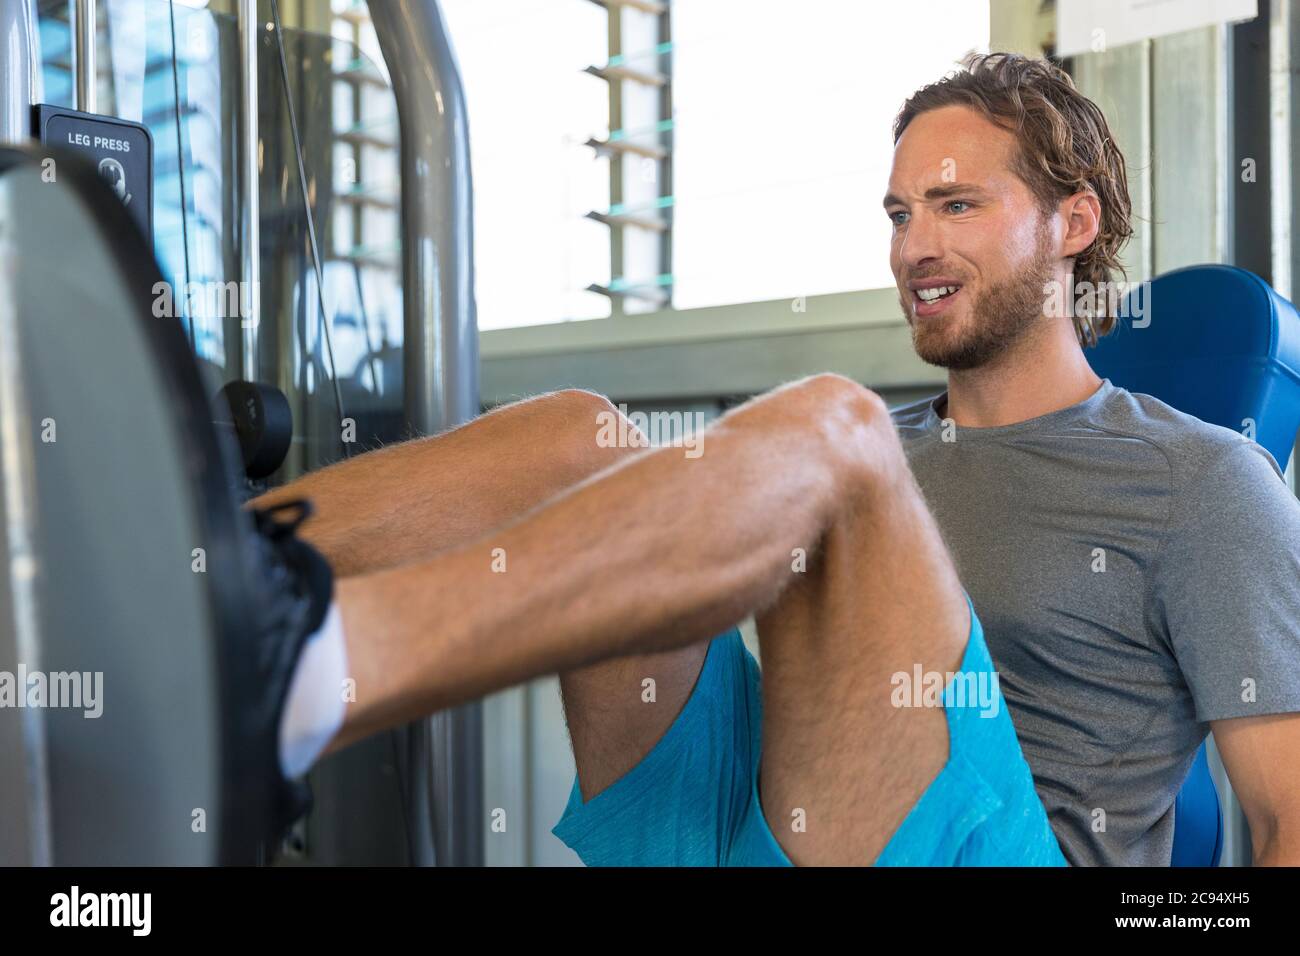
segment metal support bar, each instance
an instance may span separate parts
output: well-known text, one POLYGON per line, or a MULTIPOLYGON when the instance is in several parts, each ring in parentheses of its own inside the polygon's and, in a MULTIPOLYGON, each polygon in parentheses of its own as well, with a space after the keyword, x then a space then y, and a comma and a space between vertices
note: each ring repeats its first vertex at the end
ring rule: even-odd
MULTIPOLYGON (((27 398, 21 348, 19 297, 14 275, 0 276, 0 535, 0 668, 14 673, 20 663, 34 671, 40 670, 39 555, 37 551, 37 510, 32 419, 27 398)), ((48 757, 45 716, 42 708, 12 708, 0 714, 0 745, 6 754, 20 755, 7 763, 0 787, 0 866, 53 864, 48 757)), ((5 197, 0 194, 0 253, 7 263, 16 259, 12 246, 23 239, 5 197)))
POLYGON ((241 261, 240 278, 243 288, 239 300, 248 303, 248 314, 241 316, 242 340, 242 376, 249 381, 257 381, 258 327, 260 319, 260 157, 258 81, 257 68, 260 27, 256 0, 240 0, 237 12, 240 74, 239 144, 240 252, 241 261))
POLYGON ((0 85, 0 143, 21 143, 30 140, 32 127, 31 105, 43 99, 40 49, 35 0, 0 0, 0 69, 5 80, 0 85))
POLYGON ((97 0, 75 0, 73 19, 75 86, 76 108, 84 112, 97 113, 97 79, 96 46, 97 0))
MULTIPOLYGON (((8 272, 0 278, 0 539, 0 670, 15 672, 20 661, 33 670, 39 669, 39 557, 35 552, 37 509, 34 484, 34 453, 22 358, 16 277, 8 272)), ((0 865, 51 865, 52 859, 48 757, 44 713, 29 708, 0 711, 0 752, 21 755, 8 764, 0 782, 0 865)), ((31 139, 31 106, 43 98, 38 23, 34 0, 0 0, 0 135, 4 143, 22 143, 31 139)), ((0 195, 0 262, 15 260, 14 245, 22 241, 20 225, 0 195)))
MULTIPOLYGON (((479 409, 477 324, 473 291, 472 199, 467 113, 460 74, 437 0, 390 0, 369 5, 372 21, 391 78, 399 115, 401 180, 405 407, 410 425, 417 433, 434 433, 476 417, 479 409)), ((481 865, 484 858, 483 757, 481 704, 473 704, 446 712, 409 728, 407 777, 422 784, 408 807, 417 824, 431 817, 437 865, 481 865)))

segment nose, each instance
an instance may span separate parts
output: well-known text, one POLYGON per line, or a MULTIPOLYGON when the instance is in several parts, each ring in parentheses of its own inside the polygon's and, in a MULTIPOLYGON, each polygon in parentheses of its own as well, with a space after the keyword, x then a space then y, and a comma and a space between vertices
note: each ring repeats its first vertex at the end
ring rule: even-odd
POLYGON ((923 211, 919 211, 910 217, 903 229, 898 244, 899 266, 908 271, 913 271, 933 261, 940 261, 943 256, 943 250, 941 230, 934 218, 923 211))

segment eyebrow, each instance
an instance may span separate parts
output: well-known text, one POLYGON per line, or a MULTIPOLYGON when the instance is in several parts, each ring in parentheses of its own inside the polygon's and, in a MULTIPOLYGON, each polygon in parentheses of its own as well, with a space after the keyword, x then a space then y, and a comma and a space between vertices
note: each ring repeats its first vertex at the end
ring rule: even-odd
MULTIPOLYGON (((960 195, 984 197, 988 196, 987 191, 975 184, 951 183, 932 187, 924 193, 923 199, 927 201, 949 198, 960 195)), ((892 205, 906 205, 901 198, 892 193, 887 193, 882 204, 886 208, 892 205)))

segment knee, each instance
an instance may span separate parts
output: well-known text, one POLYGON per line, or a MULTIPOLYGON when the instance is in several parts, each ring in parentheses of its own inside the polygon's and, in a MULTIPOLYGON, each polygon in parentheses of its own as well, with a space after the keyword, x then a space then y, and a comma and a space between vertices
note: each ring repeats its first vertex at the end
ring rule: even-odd
POLYGON ((597 392, 579 388, 566 388, 536 396, 527 402, 534 411, 550 420, 553 424, 573 424, 583 421, 594 422, 602 413, 618 411, 610 400, 597 392))
POLYGON ((550 393, 535 400, 540 414, 539 427, 554 457, 575 482, 616 463, 627 455, 648 445, 645 437, 608 398, 591 391, 573 388, 550 393))
POLYGON ((826 372, 814 375, 794 384, 796 388, 804 392, 830 415, 843 417, 853 423, 873 423, 888 417, 888 410, 884 401, 877 393, 852 379, 837 373, 826 372))
POLYGON ((906 471, 906 460, 887 405, 880 395, 847 377, 831 373, 823 373, 804 380, 795 387, 802 392, 801 398, 810 408, 815 432, 826 455, 842 475, 846 488, 853 490, 875 487, 898 476, 900 469, 906 471))

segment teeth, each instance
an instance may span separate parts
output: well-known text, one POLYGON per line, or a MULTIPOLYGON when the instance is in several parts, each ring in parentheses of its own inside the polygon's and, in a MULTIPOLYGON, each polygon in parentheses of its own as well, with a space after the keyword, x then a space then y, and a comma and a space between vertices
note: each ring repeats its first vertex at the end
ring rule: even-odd
POLYGON ((957 287, 953 286, 947 287, 938 287, 930 289, 923 289, 917 290, 917 295, 923 302, 932 302, 943 296, 957 291, 957 287))

